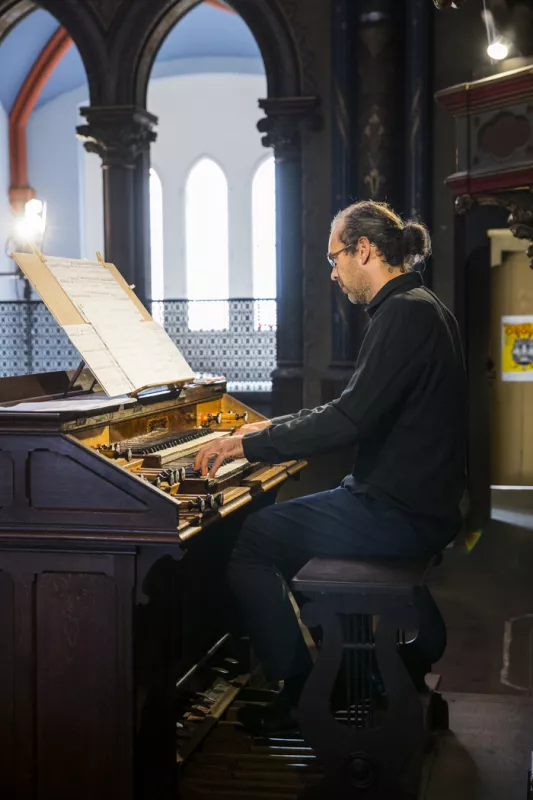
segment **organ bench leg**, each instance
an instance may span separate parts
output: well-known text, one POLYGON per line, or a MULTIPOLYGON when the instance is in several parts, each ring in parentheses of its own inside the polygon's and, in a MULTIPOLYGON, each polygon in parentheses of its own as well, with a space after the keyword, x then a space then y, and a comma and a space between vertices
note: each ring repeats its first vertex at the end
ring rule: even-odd
POLYGON ((434 718, 438 716, 445 725, 446 703, 429 689, 424 679, 435 656, 441 657, 445 643, 445 628, 434 602, 425 587, 409 585, 390 587, 368 586, 324 585, 303 580, 297 578, 292 585, 310 600, 302 608, 302 620, 309 628, 321 627, 321 645, 317 660, 302 693, 298 711, 301 735, 314 750, 325 771, 325 780, 322 785, 303 797, 342 800, 361 796, 369 800, 415 800, 425 752, 434 718), (399 634, 405 630, 417 630, 417 637, 404 645, 399 642, 399 634), (377 616, 378 620, 374 631, 373 620, 377 616), (379 692, 379 683, 385 691, 379 692))

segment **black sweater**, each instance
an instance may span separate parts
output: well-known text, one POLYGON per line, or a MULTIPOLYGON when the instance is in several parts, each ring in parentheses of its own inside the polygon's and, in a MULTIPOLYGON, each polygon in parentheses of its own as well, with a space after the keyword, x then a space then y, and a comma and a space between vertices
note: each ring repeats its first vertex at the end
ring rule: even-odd
POLYGON ((466 394, 464 361, 457 322, 449 310, 423 285, 418 271, 393 278, 376 295, 367 308, 370 322, 358 356, 354 373, 346 389, 338 399, 317 408, 274 419, 271 427, 245 436, 243 440, 244 453, 249 460, 274 463, 330 451, 350 445, 358 447, 352 473, 343 483, 354 493, 363 492, 401 510, 425 525, 460 527, 459 504, 465 488, 465 444, 466 394))

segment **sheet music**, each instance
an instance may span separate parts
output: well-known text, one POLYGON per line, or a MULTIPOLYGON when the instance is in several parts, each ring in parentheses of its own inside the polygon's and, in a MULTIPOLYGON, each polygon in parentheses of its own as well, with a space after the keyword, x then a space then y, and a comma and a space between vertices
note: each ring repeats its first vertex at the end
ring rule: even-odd
POLYGON ((93 373, 104 390, 111 397, 127 394, 136 388, 128 378, 91 324, 80 324, 64 326, 65 331, 85 362, 93 373))
POLYGON ((99 262, 62 258, 46 257, 46 265, 77 309, 87 324, 65 325, 64 329, 106 392, 112 396, 134 391, 144 387, 193 380, 194 373, 166 332, 153 320, 144 318, 132 298, 105 265, 99 262))
POLYGON ((136 388, 173 382, 184 377, 192 378, 193 374, 186 362, 166 333, 156 322, 144 320, 133 307, 123 308, 113 307, 113 314, 109 314, 109 304, 104 314, 98 303, 93 301, 83 303, 83 313, 87 315, 98 334, 113 357, 136 388))
POLYGON ((105 307, 109 306, 126 308, 132 305, 131 300, 109 271, 102 263, 82 260, 46 257, 46 263, 53 275, 86 320, 90 321, 85 314, 83 308, 84 304, 89 301, 99 301, 105 307))
POLYGON ((93 412, 110 408, 115 408, 121 405, 130 405, 136 402, 136 398, 126 396, 109 398, 102 395, 92 395, 88 397, 72 398, 67 398, 63 400, 55 400, 28 402, 22 402, 8 407, 0 406, 0 413, 25 412, 58 412, 75 411, 73 412, 86 411, 93 412))

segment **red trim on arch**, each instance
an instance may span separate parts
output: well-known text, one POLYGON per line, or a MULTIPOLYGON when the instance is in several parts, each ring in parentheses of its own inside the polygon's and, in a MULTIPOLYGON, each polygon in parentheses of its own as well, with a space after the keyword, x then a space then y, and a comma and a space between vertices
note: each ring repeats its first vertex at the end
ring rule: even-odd
POLYGON ((26 128, 28 120, 44 88, 54 69, 72 44, 72 40, 66 30, 60 27, 52 36, 34 63, 22 86, 11 110, 9 118, 10 152, 10 200, 12 208, 15 212, 23 210, 25 203, 35 195, 34 191, 28 184, 26 138, 26 128))
POLYGON ((208 5, 209 5, 213 6, 230 13, 236 13, 233 9, 226 5, 220 2, 217 2, 217 0, 204 0, 204 2, 208 5))
MULTIPOLYGON (((60 27, 54 33, 34 63, 21 88, 9 115, 10 157, 10 187, 9 194, 11 206, 16 213, 22 211, 27 201, 35 196, 35 192, 28 184, 26 136, 26 127, 30 116, 50 76, 73 42, 66 30, 60 27)), ((235 13, 232 8, 216 0, 204 0, 207 4, 231 13, 235 13)))

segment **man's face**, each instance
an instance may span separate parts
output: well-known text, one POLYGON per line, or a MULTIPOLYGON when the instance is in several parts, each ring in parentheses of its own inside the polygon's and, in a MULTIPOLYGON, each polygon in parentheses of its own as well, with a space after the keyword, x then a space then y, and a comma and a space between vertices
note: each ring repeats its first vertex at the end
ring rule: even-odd
POLYGON ((339 222, 333 229, 329 239, 328 250, 329 257, 334 260, 336 266, 332 266, 331 279, 337 282, 340 288, 348 297, 353 304, 369 304, 372 294, 371 287, 367 271, 366 264, 368 257, 364 258, 364 264, 361 255, 361 250, 366 250, 365 237, 363 237, 351 251, 345 249, 346 245, 340 237, 343 229, 343 223, 339 222))

